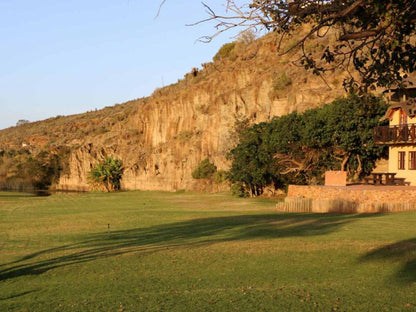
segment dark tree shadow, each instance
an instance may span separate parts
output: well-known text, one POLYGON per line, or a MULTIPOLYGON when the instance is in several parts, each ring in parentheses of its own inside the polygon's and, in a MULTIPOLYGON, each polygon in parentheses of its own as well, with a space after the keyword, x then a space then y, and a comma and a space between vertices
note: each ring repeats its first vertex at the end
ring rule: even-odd
POLYGON ((30 254, 16 261, 0 265, 0 280, 8 279, 26 275, 38 275, 52 269, 78 263, 86 262, 101 258, 136 252, 151 253, 171 247, 177 248, 222 242, 255 239, 275 239, 289 237, 295 237, 323 235, 336 231, 344 225, 360 218, 370 217, 375 215, 295 214, 281 214, 244 215, 198 219, 149 227, 88 235, 82 242, 45 250, 30 254), (53 256, 61 252, 66 254, 61 256, 53 256), (47 260, 37 259, 47 255, 47 260))
POLYGON ((31 291, 27 291, 19 293, 4 297, 0 297, 0 301, 12 299, 24 296, 32 293, 37 292, 37 290, 33 290, 31 291))
POLYGON ((384 246, 368 253, 361 257, 360 261, 364 262, 368 261, 372 261, 389 260, 392 262, 401 262, 402 266, 395 276, 398 282, 406 284, 416 282, 416 237, 411 239, 405 240, 395 243, 384 246))
POLYGON ((36 195, 31 193, 4 193, 0 192, 0 198, 21 198, 36 197, 36 195))

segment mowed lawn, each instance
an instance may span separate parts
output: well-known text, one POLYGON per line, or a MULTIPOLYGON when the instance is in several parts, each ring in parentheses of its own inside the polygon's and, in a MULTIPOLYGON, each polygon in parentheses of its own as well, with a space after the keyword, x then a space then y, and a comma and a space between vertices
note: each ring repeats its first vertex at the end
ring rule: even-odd
POLYGON ((96 193, 74 194, 59 194, 46 197, 38 197, 13 193, 0 193, 0 311, 416 311, 416 212, 368 215, 312 214, 288 214, 275 211, 275 201, 263 199, 236 199, 227 194, 202 194, 134 191, 110 194, 96 193))

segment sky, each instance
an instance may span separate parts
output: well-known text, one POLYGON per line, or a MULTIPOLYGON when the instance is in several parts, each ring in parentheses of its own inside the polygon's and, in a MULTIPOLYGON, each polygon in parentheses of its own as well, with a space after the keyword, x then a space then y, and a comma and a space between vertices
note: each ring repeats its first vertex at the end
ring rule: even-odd
MULTIPOLYGON (((0 0, 0 36, 1 40, 0 59, 0 129, 16 125, 18 120, 36 121, 59 115, 69 115, 110 106, 150 95, 157 88, 171 84, 180 79, 194 67, 201 67, 202 63, 209 62, 223 44, 234 40, 237 31, 226 32, 209 43, 198 42, 198 38, 215 33, 214 23, 205 23, 195 26, 185 26, 209 17, 199 0, 167 0, 157 15, 161 0, 75 0, 67 1, 45 0, 0 0)), ((206 0, 203 1, 219 13, 224 13, 226 0, 206 0)))

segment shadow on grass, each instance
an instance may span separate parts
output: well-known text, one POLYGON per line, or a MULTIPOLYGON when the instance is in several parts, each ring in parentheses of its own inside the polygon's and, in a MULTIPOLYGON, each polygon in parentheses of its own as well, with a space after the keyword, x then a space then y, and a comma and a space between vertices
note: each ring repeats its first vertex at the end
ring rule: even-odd
POLYGON ((85 240, 78 243, 45 250, 28 255, 14 262, 1 265, 0 280, 8 279, 26 275, 38 275, 52 269, 78 263, 87 262, 97 259, 135 252, 149 253, 168 248, 177 248, 232 241, 255 239, 276 239, 280 238, 324 235, 336 231, 342 226, 360 218, 365 218, 374 215, 338 215, 308 214, 262 214, 260 215, 243 215, 197 219, 174 223, 107 233, 102 233, 89 235, 85 240), (35 259, 39 257, 48 259, 47 260, 35 259))
POLYGON ((399 282, 406 284, 416 282, 416 238, 400 241, 396 243, 390 244, 377 249, 370 252, 361 257, 360 261, 364 262, 371 261, 383 261, 387 260, 395 263, 400 262, 402 265, 400 269, 396 274, 396 277, 399 282))
POLYGON ((20 297, 36 292, 38 290, 33 290, 31 291, 27 291, 15 294, 5 297, 0 297, 0 301, 12 299, 20 297))
POLYGON ((4 192, 0 191, 0 198, 21 198, 36 197, 36 195, 31 193, 12 193, 4 192))

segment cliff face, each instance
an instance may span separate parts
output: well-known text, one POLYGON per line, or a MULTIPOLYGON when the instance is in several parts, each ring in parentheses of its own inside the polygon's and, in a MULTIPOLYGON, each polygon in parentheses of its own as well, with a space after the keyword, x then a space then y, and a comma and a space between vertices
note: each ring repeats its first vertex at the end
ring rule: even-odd
POLYGON ((192 180, 191 173, 203 158, 209 157, 219 169, 226 169, 229 165, 225 157, 228 150, 236 143, 232 131, 235 120, 247 118, 254 123, 269 120, 273 117, 322 105, 344 94, 340 84, 343 75, 335 72, 324 81, 291 64, 288 60, 290 56, 280 56, 276 51, 276 42, 272 36, 267 36, 249 44, 240 43, 235 45, 233 52, 216 59, 213 63, 203 64, 203 69, 193 71, 175 84, 155 91, 152 96, 98 111, 75 116, 59 117, 41 122, 24 125, 0 131, 0 149, 5 150, 25 148, 34 153, 41 150, 49 150, 63 146, 69 147, 70 151, 67 162, 56 188, 76 190, 88 189, 87 174, 93 164, 106 155, 114 156, 122 159, 126 167, 121 186, 126 189, 159 190, 198 189, 211 187, 192 180))

